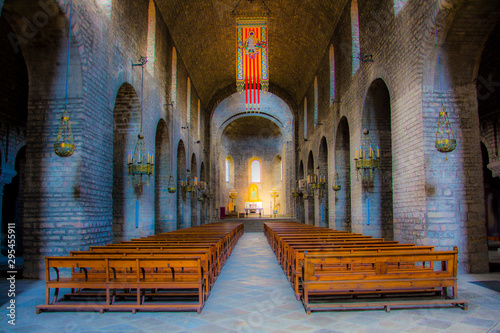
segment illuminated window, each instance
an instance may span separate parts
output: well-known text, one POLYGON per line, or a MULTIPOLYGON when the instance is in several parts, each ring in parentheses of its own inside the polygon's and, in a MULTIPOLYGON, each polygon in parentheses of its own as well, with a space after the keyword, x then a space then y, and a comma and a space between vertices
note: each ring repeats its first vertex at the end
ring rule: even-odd
POLYGON ((334 48, 332 43, 330 46, 329 56, 330 66, 330 99, 332 103, 335 99, 335 61, 334 48))
POLYGON ((230 181, 230 168, 229 161, 226 157, 225 164, 225 181, 228 182, 230 181))
POLYGON ((96 0, 96 2, 102 9, 107 17, 111 17, 112 9, 112 0, 96 0))
POLYGON ((153 0, 150 0, 149 5, 148 29, 147 60, 148 60, 147 65, 147 69, 152 73, 154 73, 155 56, 156 38, 156 10, 155 5, 153 0))
POLYGON ((354 75, 360 66, 360 59, 359 59, 361 51, 360 50, 360 42, 359 23, 358 4, 357 0, 352 0, 351 7, 351 23, 352 45, 352 74, 354 75))
POLYGON ((251 164, 251 170, 252 176, 251 178, 253 183, 256 183, 261 182, 261 164, 259 160, 254 160, 251 164))
POLYGON ((281 160, 280 163, 280 180, 283 181, 283 164, 281 160))
POLYGON ((307 126, 308 128, 307 119, 307 97, 305 97, 304 100, 304 139, 308 138, 307 137, 307 126))
POLYGON ((173 47, 172 52, 172 76, 171 81, 172 79, 171 86, 171 100, 176 106, 177 98, 177 53, 175 47, 173 47))
POLYGON ((396 17, 400 11, 403 7, 407 1, 408 0, 394 0, 394 12, 396 17))
POLYGON ((318 99, 319 99, 318 85, 318 81, 317 76, 315 76, 314 81, 314 124, 316 127, 318 123, 319 113, 318 99))

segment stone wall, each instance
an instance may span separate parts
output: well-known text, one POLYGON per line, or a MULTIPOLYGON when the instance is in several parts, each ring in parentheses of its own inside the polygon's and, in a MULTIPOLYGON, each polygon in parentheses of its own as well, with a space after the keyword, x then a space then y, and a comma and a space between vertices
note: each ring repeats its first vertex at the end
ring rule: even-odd
MULTIPOLYGON (((330 81, 329 46, 325 48, 323 60, 317 70, 319 89, 319 121, 323 126, 313 126, 314 98, 314 85, 311 81, 306 96, 308 104, 308 141, 303 141, 303 107, 295 120, 299 135, 298 144, 300 152, 296 163, 307 163, 307 154, 312 151, 316 162, 316 149, 324 135, 328 141, 330 180, 335 169, 336 143, 342 136, 335 136, 340 118, 345 117, 350 138, 350 180, 342 190, 350 190, 352 231, 382 236, 408 243, 435 245, 437 249, 449 249, 458 245, 460 253, 460 267, 462 271, 484 272, 487 268, 483 191, 480 165, 471 161, 480 160, 477 98, 471 82, 477 77, 478 60, 481 56, 479 44, 485 43, 496 22, 499 11, 498 5, 485 1, 474 6, 475 12, 465 11, 465 1, 440 2, 437 19, 445 87, 440 89, 437 72, 432 2, 420 0, 395 3, 391 0, 359 1, 361 53, 373 56, 373 62, 361 62, 359 70, 352 74, 352 63, 358 55, 352 53, 350 4, 346 6, 331 40, 335 51, 335 102, 330 101, 330 81), (369 189, 357 174, 354 163, 355 148, 361 144, 362 130, 368 123, 374 144, 385 148, 381 152, 381 168, 374 179, 381 184, 369 189), (459 147, 445 159, 444 155, 436 151, 434 143, 438 112, 442 100, 450 109, 450 119, 455 128, 459 147), (370 107, 369 88, 375 80, 386 86, 389 96, 389 117, 381 118, 377 106, 370 107), (446 70, 463 73, 460 68, 466 68, 466 74, 447 80, 446 70), (486 15, 488 23, 480 26, 474 23, 482 17, 480 13, 486 15), (370 226, 367 219, 367 198, 370 198, 370 226), (457 56, 453 52, 463 55, 462 63, 458 66, 457 56), (378 201, 383 205, 372 207, 378 201), (386 198, 392 195, 392 202, 386 198)), ((346 199, 339 195, 340 200, 330 200, 330 226, 334 227, 337 212, 342 216, 346 216, 344 207, 337 206, 346 199)), ((482 133, 491 148, 495 142, 491 123, 484 125, 482 133)), ((337 221, 338 226, 345 228, 350 224, 337 221)), ((329 189, 331 198, 335 197, 333 191, 329 189)))
MULTIPOLYGON (((158 195, 153 176, 150 186, 144 186, 142 192, 136 192, 129 180, 124 162, 137 134, 137 126, 130 127, 125 136, 114 145, 113 135, 120 127, 114 114, 118 93, 123 84, 130 85, 142 102, 142 119, 147 151, 155 152, 158 124, 163 121, 171 144, 176 147, 180 139, 190 143, 189 152, 197 155, 198 167, 203 160, 204 139, 198 144, 198 130, 183 131, 180 126, 185 126, 186 102, 186 85, 188 74, 180 58, 178 60, 178 103, 172 107, 166 106, 171 100, 170 91, 173 42, 161 15, 156 15, 156 43, 154 71, 145 69, 143 87, 141 67, 131 67, 142 56, 147 56, 148 18, 149 1, 143 0, 132 3, 113 3, 112 10, 93 1, 74 1, 72 29, 68 109, 76 142, 76 150, 73 156, 66 158, 56 157, 52 148, 64 106, 69 8, 69 2, 51 0, 33 1, 29 4, 6 0, 1 13, 18 37, 15 41, 23 55, 29 78, 29 92, 26 140, 26 169, 24 222, 25 276, 32 277, 41 276, 43 256, 67 254, 72 250, 85 250, 91 245, 102 245, 112 242, 115 228, 115 240, 154 234, 156 201, 161 199, 169 212, 175 212, 177 203, 175 194, 158 195), (123 189, 122 200, 113 200, 113 188, 119 184, 123 189), (126 207, 128 213, 119 219, 120 207, 126 207), (122 170, 118 179, 113 177, 114 169, 122 170), (136 221, 136 207, 140 208, 136 221)), ((163 213, 158 230, 171 230, 177 219, 174 213, 163 213)), ((195 85, 191 85, 191 112, 197 115, 198 98, 195 85)), ((176 174, 176 163, 172 163, 173 168, 160 168, 161 172, 176 174)), ((165 192, 166 186, 164 179, 159 190, 165 192)), ((193 127, 197 127, 197 116, 193 116, 193 127)), ((133 120, 127 118, 121 120, 122 124, 133 120)), ((170 158, 177 159, 170 157, 162 163, 170 165, 170 158)))

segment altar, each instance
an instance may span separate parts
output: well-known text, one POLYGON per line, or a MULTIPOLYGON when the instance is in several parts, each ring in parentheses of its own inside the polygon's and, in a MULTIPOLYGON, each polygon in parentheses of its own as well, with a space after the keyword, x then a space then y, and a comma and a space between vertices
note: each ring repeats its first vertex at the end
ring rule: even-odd
POLYGON ((245 203, 245 205, 244 209, 246 217, 250 214, 259 212, 258 213, 260 218, 264 215, 264 212, 262 202, 259 198, 258 193, 259 190, 257 184, 250 184, 248 191, 248 199, 245 203))
POLYGON ((264 214, 263 205, 262 207, 262 202, 245 202, 245 209, 244 207, 245 214, 248 218, 249 213, 259 213, 259 217, 262 217, 264 214))

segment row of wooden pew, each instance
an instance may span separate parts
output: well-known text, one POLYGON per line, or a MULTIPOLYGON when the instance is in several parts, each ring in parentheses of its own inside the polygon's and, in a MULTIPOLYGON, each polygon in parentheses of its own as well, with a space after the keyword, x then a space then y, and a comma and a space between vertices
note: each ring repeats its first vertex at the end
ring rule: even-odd
POLYGON ((456 247, 451 251, 436 251, 433 246, 417 246, 413 244, 401 244, 396 242, 359 234, 306 225, 294 222, 273 222, 264 224, 264 232, 295 293, 297 300, 301 300, 308 315, 313 310, 328 310, 381 307, 388 311, 393 307, 458 305, 467 311, 467 302, 458 298, 457 291, 457 265, 458 251, 456 247))
POLYGON ((243 224, 227 223, 215 223, 175 231, 104 246, 93 246, 87 251, 72 251, 68 257, 45 257, 46 287, 46 303, 37 307, 37 313, 49 310, 72 311, 131 311, 135 313, 139 311, 196 311, 200 313, 222 268, 244 231, 243 224), (61 289, 67 291, 62 297, 58 296, 61 289))

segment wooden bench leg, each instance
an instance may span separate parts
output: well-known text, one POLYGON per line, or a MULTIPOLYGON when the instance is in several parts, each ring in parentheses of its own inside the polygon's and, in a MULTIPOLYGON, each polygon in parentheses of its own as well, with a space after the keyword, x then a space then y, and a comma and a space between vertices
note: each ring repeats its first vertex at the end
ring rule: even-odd
POLYGON ((55 304, 58 298, 59 292, 59 288, 55 288, 55 290, 53 300, 50 304, 55 304))
POLYGON ((50 303, 50 288, 46 287, 46 301, 45 301, 48 306, 50 303))

